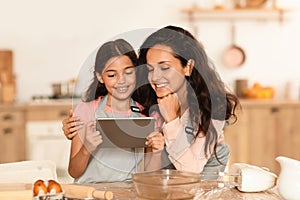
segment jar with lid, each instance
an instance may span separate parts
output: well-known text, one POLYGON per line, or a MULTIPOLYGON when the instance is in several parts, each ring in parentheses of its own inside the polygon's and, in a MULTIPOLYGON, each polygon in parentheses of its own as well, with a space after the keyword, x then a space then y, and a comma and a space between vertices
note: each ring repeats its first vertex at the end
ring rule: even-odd
POLYGON ((291 100, 299 100, 300 98, 300 80, 291 80, 293 81, 288 81, 286 84, 285 91, 285 95, 286 99, 291 100))

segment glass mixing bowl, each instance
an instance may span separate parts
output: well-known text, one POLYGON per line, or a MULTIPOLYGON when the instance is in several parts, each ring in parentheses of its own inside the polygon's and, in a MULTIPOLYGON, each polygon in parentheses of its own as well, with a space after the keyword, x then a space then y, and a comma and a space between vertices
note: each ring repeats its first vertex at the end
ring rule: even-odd
POLYGON ((179 171, 175 170, 165 169, 167 170, 160 170, 151 172, 133 173, 132 178, 133 183, 138 196, 141 199, 155 200, 162 199, 170 199, 174 200, 185 199, 193 199, 200 185, 201 179, 201 175, 197 173, 179 171))

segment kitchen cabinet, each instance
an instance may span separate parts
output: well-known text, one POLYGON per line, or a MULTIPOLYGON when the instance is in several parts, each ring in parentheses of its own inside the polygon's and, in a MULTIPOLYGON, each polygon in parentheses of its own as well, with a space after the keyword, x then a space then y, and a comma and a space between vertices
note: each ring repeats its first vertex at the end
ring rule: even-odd
POLYGON ((58 103, 52 102, 54 103, 43 103, 31 104, 27 106, 27 121, 49 121, 53 120, 60 121, 62 120, 68 116, 69 111, 72 107, 71 103, 65 102, 67 103, 58 103))
POLYGON ((0 158, 0 163, 12 162, 21 161, 25 159, 25 110, 23 106, 9 105, 4 106, 0 106, 0 153, 1 151, 0 158))
POLYGON ((56 165, 56 169, 58 178, 61 182, 72 182, 73 180, 68 174, 67 170, 68 166, 71 144, 71 140, 66 139, 61 128, 62 128, 62 120, 68 117, 69 110, 72 108, 71 102, 66 102, 52 101, 47 103, 35 103, 31 104, 26 107, 26 160, 49 160, 53 161, 56 165))
POLYGON ((292 102, 265 100, 246 100, 241 101, 243 108, 242 112, 239 113, 238 120, 236 123, 225 128, 225 137, 230 147, 231 151, 230 163, 240 162, 247 163, 267 168, 276 173, 279 173, 280 169, 279 164, 274 160, 278 156, 285 156, 300 160, 300 127, 298 123, 300 115, 300 102, 292 102))
MULTIPOLYGON (((30 157, 32 147, 37 145, 33 142, 37 139, 45 139, 42 141, 54 141, 58 139, 63 142, 68 142, 63 134, 61 129, 62 125, 61 121, 68 116, 68 112, 72 106, 70 102, 62 103, 53 102, 51 103, 29 104, 4 104, 0 105, 0 163, 23 161, 30 157)), ((42 149, 36 152, 42 151, 42 149)), ((69 145, 67 150, 69 150, 69 145)), ((65 153, 61 153, 64 154, 69 154, 65 153)))

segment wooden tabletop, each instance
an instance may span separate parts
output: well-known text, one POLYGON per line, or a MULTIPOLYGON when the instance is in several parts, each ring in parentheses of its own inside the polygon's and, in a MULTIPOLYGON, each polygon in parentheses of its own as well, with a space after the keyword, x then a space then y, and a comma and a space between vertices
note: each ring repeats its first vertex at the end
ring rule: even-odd
MULTIPOLYGON (((197 192, 194 200, 233 200, 231 199, 238 200, 284 200, 279 195, 276 188, 271 189, 263 192, 253 193, 244 193, 239 191, 233 187, 229 187, 209 188, 202 184, 200 188, 197 192)), ((137 194, 132 183, 130 182, 115 182, 113 183, 101 183, 85 185, 86 186, 93 186, 96 190, 109 191, 113 192, 114 200, 138 200, 137 194)), ((16 200, 33 200, 33 195, 31 187, 33 185, 15 184, 0 184, 0 199, 7 200, 13 199, 16 200)), ((68 198, 68 200, 73 200, 69 198, 68 198)), ((78 198, 75 199, 78 200, 78 198)))
MULTIPOLYGON (((201 187, 198 191, 194 200, 212 199, 215 200, 233 200, 231 199, 238 200, 259 200, 257 199, 264 200, 283 200, 278 193, 276 188, 271 189, 263 192, 249 193, 240 192, 240 191, 233 187, 228 187, 209 189, 201 187)), ((137 195, 134 188, 133 184, 129 182, 123 182, 121 183, 100 183, 90 185, 99 190, 108 190, 114 192, 114 199, 119 200, 137 200, 137 195)))

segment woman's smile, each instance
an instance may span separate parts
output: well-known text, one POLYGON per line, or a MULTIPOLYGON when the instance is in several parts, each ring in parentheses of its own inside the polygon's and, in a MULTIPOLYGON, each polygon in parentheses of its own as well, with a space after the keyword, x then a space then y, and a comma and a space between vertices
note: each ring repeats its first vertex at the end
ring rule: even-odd
POLYGON ((174 57, 173 52, 171 48, 163 45, 156 45, 152 48, 148 50, 147 57, 148 79, 152 87, 155 91, 157 96, 160 97, 166 96, 171 93, 178 92, 183 89, 185 89, 185 74, 184 67, 181 65, 180 60, 174 57))

